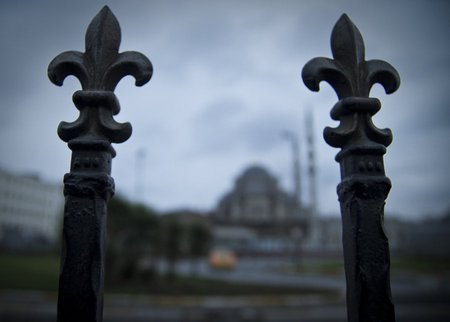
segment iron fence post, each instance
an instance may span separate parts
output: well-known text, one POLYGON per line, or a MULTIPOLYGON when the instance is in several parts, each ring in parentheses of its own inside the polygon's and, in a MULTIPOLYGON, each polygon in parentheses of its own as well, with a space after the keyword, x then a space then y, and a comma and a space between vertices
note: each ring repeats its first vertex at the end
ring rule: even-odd
POLYGON ((391 297, 390 280, 390 260, 388 240, 383 228, 385 200, 391 188, 390 180, 385 175, 383 156, 386 152, 386 147, 392 142, 392 132, 388 129, 378 129, 372 122, 372 116, 379 111, 381 105, 378 99, 368 97, 373 84, 380 83, 388 94, 395 92, 401 81, 396 70, 386 62, 378 60, 365 61, 364 44, 360 32, 345 13, 335 25, 331 37, 331 46, 334 59, 322 58, 314 58, 305 65, 302 72, 302 77, 305 84, 311 91, 318 91, 320 81, 327 81, 335 90, 339 100, 331 111, 331 118, 341 122, 337 128, 325 128, 324 137, 327 144, 342 149, 336 156, 336 161, 340 163, 341 181, 337 189, 342 214, 344 256, 347 290, 347 300, 348 322, 388 322, 395 321, 395 313, 391 297))
POLYGON ((111 143, 122 143, 130 137, 132 129, 130 123, 118 123, 112 117, 120 111, 120 105, 113 91, 120 80, 127 75, 135 76, 137 86, 142 86, 150 80, 152 73, 152 65, 144 55, 136 52, 118 52, 121 38, 120 28, 117 19, 106 5, 91 22, 86 32, 85 46, 87 50, 83 53, 75 51, 64 52, 53 59, 48 68, 48 77, 55 84, 61 87, 66 76, 72 75, 79 79, 83 89, 74 93, 73 100, 80 113, 78 119, 71 123, 61 122, 58 128, 58 134, 63 141, 67 142, 72 154, 70 172, 64 176, 64 189, 65 201, 63 231, 63 240, 59 284, 57 320, 63 322, 81 321, 90 322, 102 322, 103 300, 104 262, 106 231, 107 202, 114 193, 114 181, 111 175, 111 160, 116 155, 111 143))

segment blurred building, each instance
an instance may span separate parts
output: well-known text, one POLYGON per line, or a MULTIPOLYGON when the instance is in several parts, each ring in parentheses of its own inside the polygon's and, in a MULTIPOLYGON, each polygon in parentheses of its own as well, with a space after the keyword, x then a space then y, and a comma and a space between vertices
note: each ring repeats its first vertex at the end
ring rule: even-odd
MULTIPOLYGON (((389 246, 392 256, 407 256, 427 258, 435 257, 442 258, 450 258, 450 214, 445 215, 437 218, 425 218, 420 221, 413 221, 407 220, 388 214, 384 220, 384 230, 388 238, 389 246)), ((315 219, 315 224, 310 230, 310 238, 306 239, 303 250, 310 253, 326 255, 336 255, 342 253, 342 224, 340 216, 331 217, 320 217, 315 219)))
POLYGON ((385 223, 386 233, 389 239, 391 251, 395 254, 401 254, 416 257, 431 258, 429 257, 450 258, 450 213, 436 218, 425 218, 419 221, 408 221, 392 218, 388 219, 385 223))
POLYGON ((64 200, 61 186, 56 184, 45 182, 41 180, 36 176, 14 174, 0 169, 0 243, 2 247, 13 248, 19 248, 26 247, 30 245, 37 246, 51 245, 58 239, 59 229, 62 219, 64 200))
POLYGON ((308 226, 308 218, 306 209, 301 208, 295 196, 287 193, 278 185, 278 181, 268 170, 261 166, 254 165, 249 167, 236 179, 234 188, 219 201, 217 208, 212 214, 213 229, 216 245, 220 247, 230 248, 240 253, 272 253, 280 254, 296 251, 301 244, 301 239, 305 236, 308 226))
POLYGON ((342 239, 342 222, 340 216, 331 216, 329 217, 315 217, 310 226, 310 232, 304 244, 304 251, 318 255, 342 255, 343 250, 342 239))
POLYGON ((219 222, 246 225, 260 225, 277 223, 296 222, 301 222, 303 213, 295 199, 279 187, 276 178, 269 173, 266 169, 260 166, 251 166, 244 171, 236 180, 234 189, 228 193, 220 200, 218 208, 214 215, 214 221, 219 222))

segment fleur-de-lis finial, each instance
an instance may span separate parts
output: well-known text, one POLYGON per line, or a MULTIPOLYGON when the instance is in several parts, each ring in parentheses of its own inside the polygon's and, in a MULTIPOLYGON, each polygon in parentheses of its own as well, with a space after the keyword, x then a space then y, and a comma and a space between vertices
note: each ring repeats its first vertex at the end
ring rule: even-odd
POLYGON ((120 105, 113 91, 120 80, 127 75, 135 76, 137 86, 141 86, 148 82, 152 75, 152 64, 145 56, 137 52, 118 52, 121 38, 119 22, 106 5, 93 19, 87 29, 85 40, 85 52, 71 51, 64 52, 53 59, 48 68, 48 76, 54 84, 61 86, 67 76, 73 75, 80 81, 82 89, 74 93, 73 100, 80 113, 78 118, 73 122, 60 122, 57 133, 63 141, 68 142, 68 146, 72 151, 70 170, 64 177, 64 191, 65 199, 62 242, 61 265, 59 280, 57 321, 62 322, 82 321, 101 322, 103 309, 104 261, 106 238, 107 203, 114 194, 115 188, 114 180, 111 176, 112 158, 116 155, 111 143, 122 143, 130 137, 132 129, 130 123, 117 123, 112 116, 119 113, 120 105))
POLYGON ((379 100, 375 98, 369 98, 370 90, 375 83, 380 83, 388 94, 395 92, 399 88, 400 78, 396 70, 389 63, 379 60, 373 60, 365 61, 365 51, 363 39, 359 31, 347 15, 343 14, 334 27, 331 36, 331 48, 334 59, 320 57, 310 60, 304 67, 302 71, 302 77, 305 84, 311 91, 319 91, 319 83, 324 80, 332 86, 340 100, 331 111, 331 117, 335 120, 341 120, 339 128, 326 128, 324 132, 325 141, 332 146, 344 148, 351 144, 360 143, 373 143, 388 146, 392 140, 392 132, 388 129, 379 129, 372 123, 371 118, 381 107, 379 100), (365 115, 358 119, 358 114, 365 115))
POLYGON ((113 92, 119 81, 127 75, 131 75, 136 79, 135 86, 141 86, 148 82, 152 75, 152 64, 143 54, 132 51, 118 53, 121 37, 121 33, 119 24, 116 17, 106 5, 92 20, 86 32, 85 43, 86 51, 82 53, 77 51, 68 51, 62 53, 53 59, 48 68, 49 79, 60 87, 67 76, 72 75, 79 79, 83 91, 77 91, 73 98, 75 104, 80 111, 80 117, 73 123, 61 122, 58 129, 58 133, 62 140, 67 142, 75 138, 105 139, 115 143, 120 143, 128 139, 131 134, 131 125, 127 123, 118 123, 111 117, 120 112, 120 106, 113 92), (95 117, 90 110, 95 107, 97 112, 95 117))
POLYGON ((306 86, 313 91, 318 91, 320 81, 327 81, 335 90, 340 99, 347 97, 368 97, 371 87, 376 83, 380 83, 388 94, 395 92, 399 88, 400 80, 398 73, 389 63, 379 60, 375 60, 365 61, 365 51, 363 39, 359 31, 347 15, 343 14, 334 26, 331 37, 331 48, 334 59, 325 58, 321 57, 310 60, 304 67, 302 73, 302 77, 306 86))
POLYGON ((395 92, 399 86, 400 79, 396 70, 386 62, 378 60, 365 61, 364 44, 360 32, 345 13, 335 25, 331 37, 331 48, 334 59, 324 58, 314 58, 305 65, 302 72, 303 81, 310 90, 318 92, 320 81, 327 81, 334 89, 339 99, 331 111, 331 118, 340 122, 337 128, 326 127, 324 131, 325 141, 331 146, 341 148, 335 159, 340 163, 341 181, 337 188, 341 209, 343 249, 347 289, 347 312, 349 322, 368 321, 395 322, 395 316, 390 287, 390 260, 388 240, 384 228, 384 204, 391 187, 390 179, 385 175, 383 156, 386 152, 386 147, 392 142, 392 132, 388 129, 379 129, 372 123, 372 117, 382 107, 378 99, 368 97, 374 83, 380 83, 388 94, 395 92))

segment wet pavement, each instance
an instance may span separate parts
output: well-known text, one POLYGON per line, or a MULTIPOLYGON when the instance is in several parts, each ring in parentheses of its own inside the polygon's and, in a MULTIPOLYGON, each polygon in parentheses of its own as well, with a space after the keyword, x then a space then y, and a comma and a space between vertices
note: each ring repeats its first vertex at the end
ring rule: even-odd
MULTIPOLYGON (((346 322, 346 311, 343 299, 327 299, 316 296, 254 297, 162 297, 119 295, 107 295, 105 299, 104 322, 116 322, 120 321, 135 322, 149 321, 154 322, 280 322, 346 322)), ((56 294, 26 291, 1 291, 0 296, 0 322, 56 322, 56 294)), ((441 322, 450 321, 450 313, 449 302, 442 298, 414 298, 410 297, 408 301, 404 301, 396 304, 396 314, 398 322, 441 322)))
MULTIPOLYGON (((293 286, 307 289, 324 290, 329 292, 282 296, 265 295, 251 296, 151 296, 143 295, 105 294, 104 322, 116 322, 120 321, 133 322, 298 322, 346 322, 345 289, 345 279, 342 273, 333 275, 281 273, 279 268, 287 264, 279 261, 253 260, 241 261, 234 271, 213 271, 204 262, 199 265, 199 276, 244 283, 293 286)), ((392 275, 392 290, 396 313, 397 322, 450 322, 450 276, 417 275, 410 272, 403 272, 392 275)), ((0 322, 56 322, 56 309, 57 293, 25 291, 14 291, 2 290, 0 294, 0 322)), ((178 274, 191 274, 190 266, 187 262, 178 264, 178 274)))

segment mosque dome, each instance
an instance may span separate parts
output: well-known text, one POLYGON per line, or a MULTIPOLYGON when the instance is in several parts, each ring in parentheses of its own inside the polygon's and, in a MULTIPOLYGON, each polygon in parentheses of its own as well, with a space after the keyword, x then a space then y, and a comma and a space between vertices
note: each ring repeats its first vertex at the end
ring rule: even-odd
POLYGON ((247 195, 262 194, 269 194, 275 192, 277 187, 276 179, 263 167, 258 165, 254 165, 246 169, 241 176, 237 179, 236 184, 237 191, 241 194, 247 195))

